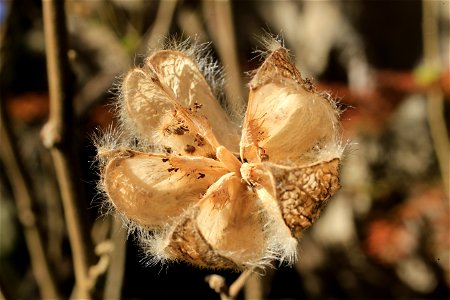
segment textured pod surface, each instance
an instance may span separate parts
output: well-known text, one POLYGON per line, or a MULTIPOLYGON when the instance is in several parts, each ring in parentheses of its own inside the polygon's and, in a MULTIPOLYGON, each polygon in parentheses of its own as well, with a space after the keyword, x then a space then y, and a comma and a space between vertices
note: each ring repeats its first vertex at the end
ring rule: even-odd
POLYGON ((197 266, 205 268, 222 269, 238 269, 241 267, 232 261, 218 254, 210 244, 206 240, 198 228, 195 221, 195 213, 194 215, 183 219, 174 229, 170 236, 170 240, 166 250, 171 259, 184 261, 197 266))
POLYGON ((322 208, 326 205, 326 201, 340 189, 339 176, 339 159, 302 166, 288 167, 270 163, 246 164, 242 167, 243 178, 258 188, 262 188, 266 190, 271 197, 277 202, 280 211, 285 223, 289 228, 294 236, 298 238, 304 230, 311 226, 319 217, 322 208))
POLYGON ((325 205, 327 200, 339 190, 340 186, 338 174, 339 160, 335 159, 329 162, 322 162, 311 166, 303 167, 286 168, 274 167, 271 168, 276 188, 276 198, 280 205, 283 217, 294 236, 299 237, 302 231, 308 228, 319 218, 321 210, 325 205))

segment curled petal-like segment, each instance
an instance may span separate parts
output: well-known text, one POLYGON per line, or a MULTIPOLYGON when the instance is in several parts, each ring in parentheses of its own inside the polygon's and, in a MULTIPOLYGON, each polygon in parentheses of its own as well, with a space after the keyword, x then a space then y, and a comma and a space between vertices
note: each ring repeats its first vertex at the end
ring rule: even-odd
POLYGON ((299 71, 290 63, 286 49, 280 47, 269 55, 250 83, 249 101, 246 113, 241 141, 241 157, 244 161, 253 162, 269 161, 280 164, 291 162, 299 164, 309 163, 314 160, 312 152, 337 144, 339 131, 338 121, 335 106, 327 99, 316 93, 309 84, 301 79, 299 71))
POLYGON ((129 218, 141 225, 149 227, 160 227, 167 223, 170 219, 178 216, 186 209, 199 201, 210 185, 219 179, 226 171, 221 163, 215 160, 202 157, 188 157, 159 154, 150 154, 128 150, 116 154, 108 163, 104 170, 102 184, 114 207, 129 218))
POLYGON ((222 177, 210 187, 198 205, 194 214, 190 215, 191 221, 183 220, 175 229, 168 249, 172 255, 197 265, 202 265, 206 267, 229 268, 237 268, 257 263, 262 260, 266 246, 262 220, 259 214, 259 208, 254 194, 247 190, 246 186, 235 173, 228 173, 222 177), (180 232, 192 232, 187 241, 180 232))
POLYGON ((124 80, 124 101, 125 107, 124 118, 127 122, 137 133, 139 137, 145 139, 154 145, 158 145, 170 153, 192 156, 200 156, 213 157, 217 146, 217 142, 207 119, 199 114, 181 105, 177 102, 173 93, 159 81, 157 74, 152 73, 151 70, 145 72, 141 69, 133 69, 124 80))
POLYGON ((336 158, 328 161, 302 166, 288 167, 270 163, 250 164, 244 164, 241 170, 242 175, 244 179, 252 184, 262 188, 277 201, 284 221, 295 237, 299 237, 302 231, 311 226, 319 217, 321 211, 328 199, 340 189, 339 174, 339 159, 336 158))
POLYGON ((245 264, 259 260, 263 254, 265 246, 262 221, 259 213, 259 208, 256 200, 256 196, 235 173, 228 173, 211 186, 199 204, 200 210, 197 220, 198 227, 205 237, 208 242, 223 255, 231 259, 239 264, 245 264))
POLYGON ((217 100, 214 96, 206 80, 195 62, 188 56, 182 52, 171 50, 163 50, 156 52, 146 60, 146 68, 155 73, 165 89, 169 89, 174 98, 178 103, 187 108, 197 110, 207 118, 212 124, 213 131, 220 143, 236 153, 238 151, 237 147, 239 140, 239 132, 238 127, 231 122, 217 100))

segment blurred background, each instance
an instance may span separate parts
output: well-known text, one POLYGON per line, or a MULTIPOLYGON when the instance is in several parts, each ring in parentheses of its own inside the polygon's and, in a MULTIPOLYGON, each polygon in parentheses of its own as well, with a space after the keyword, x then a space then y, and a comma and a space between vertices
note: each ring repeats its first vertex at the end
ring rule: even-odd
MULTIPOLYGON (((254 275, 239 295, 238 299, 449 299, 450 280, 449 259, 449 138, 450 78, 449 59, 450 1, 236 1, 220 1, 70 0, 65 2, 67 51, 71 73, 66 79, 67 99, 73 100, 73 120, 68 119, 68 130, 63 133, 70 143, 66 168, 71 174, 75 209, 70 210, 64 201, 64 182, 61 177, 55 152, 44 147, 45 135, 41 131, 49 117, 49 95, 44 24, 42 2, 30 0, 10 1, 0 0, 1 151, 0 172, 0 298, 21 299, 78 298, 74 288, 77 269, 73 253, 79 250, 85 254, 86 283, 94 299, 221 299, 204 281, 213 271, 196 269, 182 264, 148 266, 145 256, 131 236, 127 239, 119 221, 101 210, 102 199, 96 188, 99 177, 92 136, 115 123, 112 102, 117 84, 129 68, 140 64, 150 50, 158 47, 168 34, 182 38, 195 37, 200 42, 211 42, 212 55, 224 66, 226 83, 223 93, 230 102, 246 105, 249 75, 261 62, 256 52, 261 49, 258 38, 266 32, 282 36, 303 76, 311 78, 320 90, 329 91, 341 101, 344 138, 349 144, 341 171, 342 188, 330 202, 317 223, 306 232, 300 243, 298 263, 292 267, 280 266, 260 276, 254 275), (71 216, 75 216, 83 242, 80 250, 70 237, 71 216)), ((232 272, 217 272, 230 283, 240 275, 232 272)))

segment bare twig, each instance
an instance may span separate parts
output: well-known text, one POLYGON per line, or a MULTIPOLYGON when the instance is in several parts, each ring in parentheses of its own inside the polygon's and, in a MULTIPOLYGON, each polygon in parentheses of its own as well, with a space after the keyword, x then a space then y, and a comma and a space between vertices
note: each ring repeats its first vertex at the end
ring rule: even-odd
MULTIPOLYGON (((449 198, 449 182, 450 178, 449 171, 449 144, 448 135, 444 115, 444 95, 442 90, 439 86, 433 85, 426 94, 428 109, 428 120, 432 137, 442 176, 445 191, 449 198)), ((423 14, 423 19, 422 23, 423 37, 424 56, 425 66, 432 68, 438 68, 442 66, 439 54, 439 41, 438 18, 437 16, 439 3, 437 2, 422 0, 423 14)))
POLYGON ((264 292, 263 283, 264 283, 263 279, 260 274, 254 273, 248 278, 248 279, 244 287, 245 299, 252 300, 260 300, 264 299, 264 292))
POLYGON ((49 83, 50 105, 50 116, 41 133, 44 145, 50 149, 60 189, 74 264, 76 283, 77 297, 86 299, 90 297, 88 282, 88 271, 89 261, 92 255, 88 233, 86 220, 83 220, 83 202, 84 198, 80 194, 80 189, 77 185, 78 179, 76 155, 71 155, 75 148, 73 142, 73 108, 72 100, 73 94, 70 78, 71 74, 68 61, 67 50, 67 35, 65 23, 64 1, 44 0, 43 5, 44 33, 46 46, 47 68, 49 83))
POLYGON ((43 299, 58 299, 59 295, 55 281, 50 269, 48 258, 45 253, 42 235, 36 224, 37 218, 32 207, 36 202, 33 198, 33 194, 23 165, 18 157, 18 151, 16 146, 13 142, 13 138, 7 123, 3 108, 0 108, 0 138, 2 142, 0 154, 11 185, 13 194, 16 201, 18 217, 20 222, 23 226, 25 239, 30 257, 32 270, 39 288, 40 294, 43 299))
POLYGON ((237 116, 241 115, 243 104, 244 106, 243 99, 240 71, 236 45, 231 4, 229 0, 219 1, 213 1, 205 0, 203 3, 205 8, 204 10, 207 15, 205 19, 211 35, 216 45, 223 64, 226 66, 226 84, 225 88, 227 96, 229 107, 233 114, 237 116))
POLYGON ((118 219, 114 219, 112 227, 112 240, 114 247, 113 251, 111 255, 111 261, 110 266, 107 272, 106 279, 104 295, 104 299, 120 299, 121 297, 122 284, 123 280, 125 264, 126 248, 126 230, 122 226, 122 222, 118 219))
POLYGON ((221 300, 232 300, 236 298, 241 290, 244 286, 247 280, 253 272, 253 269, 248 269, 243 272, 240 275, 229 287, 226 285, 225 280, 222 276, 215 274, 206 277, 206 280, 212 289, 213 289, 220 294, 221 300))
POLYGON ((200 15, 198 11, 194 9, 188 8, 186 6, 182 6, 179 11, 177 15, 177 22, 179 26, 182 30, 187 36, 196 36, 199 42, 203 42, 207 41, 207 34, 204 29, 202 20, 200 15))
MULTIPOLYGON (((5 103, 4 99, 1 99, 0 106, 0 140, 2 141, 0 149, 0 157, 3 162, 7 176, 8 176, 16 203, 19 221, 23 225, 25 241, 29 252, 32 270, 35 278, 42 298, 59 299, 59 293, 52 273, 49 264, 48 258, 44 250, 44 239, 37 225, 33 206, 36 202, 34 198, 30 182, 22 162, 19 158, 19 154, 17 146, 14 142, 13 135, 9 127, 8 116, 6 115, 4 107, 5 103)), ((5 33, 10 23, 8 19, 5 25, 0 28, 0 51, 1 55, 0 62, 0 71, 3 67, 5 38, 5 33)), ((6 299, 7 294, 4 286, 0 282, 0 299, 6 299)))
POLYGON ((142 38, 138 47, 137 52, 145 52, 149 49, 155 48, 158 44, 159 40, 168 34, 169 30, 178 1, 176 0, 172 0, 168 1, 160 1, 158 7, 156 18, 151 29, 146 32, 142 38))
POLYGON ((235 299, 240 291, 244 286, 248 278, 249 278, 253 271, 253 269, 247 269, 232 283, 229 289, 229 297, 230 295, 231 299, 235 299))
POLYGON ((80 60, 84 61, 88 64, 93 64, 97 69, 96 73, 89 76, 89 80, 78 90, 74 96, 75 113, 78 119, 85 118, 89 110, 100 101, 105 99, 108 91, 110 89, 117 77, 128 69, 129 65, 129 56, 122 44, 118 36, 103 24, 92 24, 80 16, 69 16, 69 23, 72 28, 71 33, 72 39, 77 42, 76 50, 69 50, 69 61, 73 64, 80 60))
POLYGON ((76 117, 85 117, 88 111, 101 100, 104 98, 103 96, 113 84, 116 78, 117 74, 110 74, 105 72, 98 74, 90 80, 87 83, 79 93, 77 93, 74 103, 76 103, 75 107, 76 117))
POLYGON ((111 261, 111 253, 113 252, 114 248, 113 242, 109 240, 104 240, 95 247, 95 252, 99 259, 97 263, 89 268, 89 276, 88 283, 91 290, 95 285, 99 277, 107 271, 111 261))

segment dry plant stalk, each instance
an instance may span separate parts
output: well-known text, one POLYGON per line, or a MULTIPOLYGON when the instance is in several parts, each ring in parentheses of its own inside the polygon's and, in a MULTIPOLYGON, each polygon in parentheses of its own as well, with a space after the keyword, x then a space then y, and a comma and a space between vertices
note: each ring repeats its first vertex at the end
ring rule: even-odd
POLYGON ((88 269, 93 256, 91 252, 91 241, 88 235, 87 223, 85 219, 84 211, 80 195, 76 158, 72 137, 73 123, 74 125, 72 100, 73 92, 71 81, 70 70, 67 54, 67 35, 65 21, 64 1, 47 0, 43 2, 43 14, 47 67, 50 102, 50 114, 49 119, 42 129, 41 138, 43 143, 50 151, 59 185, 70 244, 72 251, 74 270, 76 281, 76 297, 86 299, 91 299, 88 278, 88 269))
MULTIPOLYGON (((12 136, 11 128, 8 126, 11 122, 8 120, 3 107, 4 103, 0 104, 0 138, 2 142, 0 149, 0 159, 5 168, 5 173, 10 181, 13 194, 16 202, 18 218, 23 227, 24 237, 29 253, 32 270, 40 293, 40 297, 46 299, 59 299, 60 297, 54 274, 51 269, 47 253, 45 250, 45 244, 43 235, 38 226, 38 218, 34 208, 36 202, 29 179, 22 161, 19 156, 19 152, 12 136)), ((7 299, 0 294, 0 299, 7 299)))
POLYGON ((100 186, 108 197, 110 206, 127 221, 130 231, 136 231, 151 263, 171 261, 182 261, 204 268, 241 270, 256 267, 265 267, 274 259, 292 264, 296 258, 297 241, 303 231, 315 222, 328 199, 340 188, 338 171, 343 149, 336 105, 329 95, 317 92, 310 81, 302 79, 300 73, 291 62, 288 52, 279 41, 269 37, 265 42, 266 50, 264 62, 251 79, 249 100, 242 128, 233 123, 215 98, 213 91, 205 78, 211 79, 218 66, 205 57, 204 48, 187 47, 185 43, 153 52, 146 60, 143 67, 131 70, 122 82, 118 106, 122 125, 118 132, 106 134, 98 143, 98 156, 102 166, 100 186))

